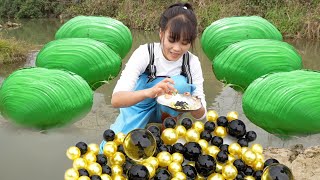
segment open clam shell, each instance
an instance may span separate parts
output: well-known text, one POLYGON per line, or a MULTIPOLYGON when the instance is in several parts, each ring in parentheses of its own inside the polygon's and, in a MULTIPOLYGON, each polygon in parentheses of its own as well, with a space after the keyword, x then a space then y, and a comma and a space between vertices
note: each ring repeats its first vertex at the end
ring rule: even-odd
POLYGON ((201 102, 200 98, 194 96, 183 94, 175 94, 169 95, 171 94, 166 94, 162 95, 157 98, 157 102, 162 105, 169 107, 172 109, 179 111, 194 111, 200 109, 202 105, 201 102))

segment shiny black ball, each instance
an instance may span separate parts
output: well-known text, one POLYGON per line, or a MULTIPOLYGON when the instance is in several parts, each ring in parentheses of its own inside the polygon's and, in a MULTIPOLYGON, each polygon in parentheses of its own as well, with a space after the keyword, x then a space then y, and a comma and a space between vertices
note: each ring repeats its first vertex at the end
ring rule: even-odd
POLYGON ((254 170, 252 169, 253 168, 247 165, 246 166, 246 167, 244 171, 243 171, 245 175, 249 176, 253 174, 254 170))
POLYGON ((89 172, 85 169, 80 169, 78 170, 79 174, 79 178, 81 176, 88 176, 89 178, 89 172))
POLYGON ((124 152, 124 148, 122 144, 121 144, 117 146, 117 151, 123 153, 126 157, 126 153, 124 152))
POLYGON ((210 131, 206 130, 204 131, 202 131, 200 135, 201 140, 202 139, 204 139, 209 142, 210 142, 212 138, 212 135, 210 131))
POLYGON ((107 174, 111 176, 112 174, 111 168, 107 165, 103 165, 102 168, 102 172, 103 174, 107 174))
POLYGON ((257 137, 257 136, 256 132, 252 131, 248 131, 245 136, 245 138, 249 141, 247 142, 251 142, 254 141, 257 137))
POLYGON ((175 143, 172 147, 172 153, 178 152, 179 153, 184 154, 186 150, 185 146, 181 143, 175 143))
POLYGON ((210 132, 213 132, 215 128, 215 123, 210 121, 207 121, 204 125, 204 129, 210 132))
POLYGON ((229 153, 228 149, 229 145, 227 144, 223 144, 219 146, 219 147, 221 151, 225 151, 225 152, 229 153))
POLYGON ((220 126, 227 127, 228 125, 228 121, 226 117, 224 116, 220 116, 217 120, 217 125, 220 126))
POLYGON ((76 145, 76 147, 78 147, 81 153, 81 155, 83 155, 87 152, 88 148, 87 144, 84 142, 78 142, 76 145))
POLYGON ((135 164, 133 162, 129 160, 130 161, 126 161, 122 166, 124 175, 125 174, 127 174, 128 170, 135 164))
POLYGON ((166 169, 160 168, 158 169, 157 169, 156 173, 153 179, 156 180, 171 180, 171 175, 166 169))
POLYGON ((252 176, 257 180, 260 180, 263 172, 262 170, 258 170, 260 171, 255 171, 252 176))
POLYGON ((187 130, 191 128, 193 123, 191 119, 189 118, 185 118, 181 121, 181 125, 185 127, 187 130))
POLYGON ((150 175, 149 176, 149 172, 148 170, 145 166, 137 164, 132 166, 131 167, 128 171, 127 174, 128 180, 148 180, 150 175))
POLYGON ((243 171, 246 169, 246 165, 244 161, 240 159, 236 159, 233 163, 233 165, 237 168, 238 172, 243 171))
POLYGON ((108 142, 109 141, 113 141, 115 137, 115 132, 113 130, 109 129, 105 131, 104 131, 103 135, 103 139, 108 142))
POLYGON ((162 134, 161 133, 160 128, 158 126, 152 125, 148 127, 147 130, 149 130, 154 136, 162 134))
POLYGON ((186 149, 185 153, 183 154, 185 158, 186 159, 190 161, 197 161, 198 157, 202 154, 202 150, 200 145, 198 143, 194 142, 189 142, 184 145, 186 149))
POLYGON ((216 167, 216 162, 214 158, 212 156, 208 155, 200 155, 198 158, 198 159, 195 164, 195 167, 199 175, 200 174, 202 176, 207 177, 212 173, 215 171, 216 167))
POLYGON ((269 180, 294 180, 293 175, 290 169, 286 166, 282 164, 272 164, 266 168, 263 173, 262 177, 266 177, 269 180))
POLYGON ((163 124, 164 128, 175 128, 176 126, 176 120, 171 117, 166 117, 168 118, 164 119, 163 124))
POLYGON ((220 151, 217 155, 216 159, 218 159, 216 160, 222 163, 224 163, 228 161, 228 153, 224 151, 220 151))
POLYGON ((102 166, 107 164, 107 157, 103 154, 98 154, 96 157, 96 162, 100 164, 102 166))
POLYGON ((238 171, 238 173, 235 179, 233 180, 244 180, 245 175, 242 171, 238 171))
POLYGON ((265 167, 272 165, 270 164, 279 163, 279 161, 273 158, 269 158, 271 159, 267 159, 264 163, 264 168, 267 168, 265 167))
POLYGON ((164 143, 163 142, 163 141, 160 136, 154 136, 155 139, 158 147, 159 146, 164 143))
POLYGON ((230 122, 227 129, 229 135, 233 137, 239 138, 243 137, 246 133, 246 127, 244 123, 242 122, 244 121, 238 120, 234 120, 230 122))
POLYGON ((159 146, 158 147, 158 148, 160 152, 165 151, 169 152, 169 150, 167 146, 168 145, 162 144, 159 146))
POLYGON ((197 176, 197 172, 195 167, 190 165, 185 165, 182 167, 182 171, 188 178, 195 179, 197 176))
POLYGON ((249 143, 247 139, 245 138, 239 138, 237 142, 241 147, 248 147, 249 143))
POLYGON ((93 177, 92 175, 90 179, 93 180, 102 180, 100 176, 98 175, 93 175, 93 177))
POLYGON ((223 142, 223 138, 218 136, 213 136, 211 140, 211 144, 216 146, 219 147, 220 147, 221 144, 222 146, 223 142))
POLYGON ((168 152, 171 154, 173 153, 173 147, 170 145, 166 145, 167 147, 168 152))

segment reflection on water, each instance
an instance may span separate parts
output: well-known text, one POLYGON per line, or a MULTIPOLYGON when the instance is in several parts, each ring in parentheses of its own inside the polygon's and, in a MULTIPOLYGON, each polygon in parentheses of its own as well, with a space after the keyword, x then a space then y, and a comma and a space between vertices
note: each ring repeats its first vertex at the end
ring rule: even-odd
MULTIPOLYGON (((14 126, 6 121, 0 115, 0 163, 0 179, 7 180, 29 179, 38 180, 53 180, 62 179, 65 170, 71 167, 71 161, 67 160, 65 153, 68 147, 74 145, 79 141, 84 141, 88 143, 99 143, 102 138, 102 133, 115 119, 118 114, 118 110, 111 107, 110 102, 112 92, 118 77, 97 89, 94 95, 94 104, 90 113, 80 121, 68 127, 60 129, 51 130, 45 133, 41 133, 37 131, 14 126)), ((192 52, 198 56, 201 61, 205 80, 204 89, 207 101, 208 109, 214 109, 221 115, 225 115, 230 111, 237 111, 240 119, 245 121, 248 130, 254 130, 259 134, 256 142, 261 144, 265 147, 271 146, 278 147, 287 147, 297 143, 303 144, 306 146, 317 145, 320 139, 320 135, 315 135, 304 137, 295 137, 290 140, 284 141, 268 133, 251 123, 245 116, 242 109, 242 94, 239 93, 217 81, 212 71, 211 64, 201 49, 199 40, 198 38, 192 52)), ((23 26, 19 29, 1 31, 7 36, 12 37, 42 46, 52 40, 55 33, 61 24, 56 20, 36 20, 22 21, 23 26)), ((302 55, 304 67, 308 69, 320 70, 320 43, 303 40, 289 41, 298 51, 302 55)), ((123 61, 124 65, 134 50, 141 44, 158 40, 158 32, 149 32, 133 31, 133 45, 131 51, 123 61)), ((19 64, 0 66, 0 83, 10 74, 18 68, 34 66, 34 61, 37 51, 31 53, 27 62, 19 64)))

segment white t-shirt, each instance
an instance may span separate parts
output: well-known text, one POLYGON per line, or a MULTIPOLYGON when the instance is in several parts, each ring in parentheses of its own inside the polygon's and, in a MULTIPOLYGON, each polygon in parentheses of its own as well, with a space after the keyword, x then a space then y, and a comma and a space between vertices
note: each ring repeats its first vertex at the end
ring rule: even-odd
MULTIPOLYGON (((130 58, 121 74, 121 76, 116 85, 113 91, 113 93, 121 91, 133 91, 136 84, 140 75, 144 73, 148 65, 150 60, 149 55, 147 44, 144 44, 135 50, 130 58)), ((182 67, 183 57, 176 61, 170 61, 166 59, 163 55, 161 48, 160 43, 154 43, 154 64, 157 70, 156 73, 157 76, 171 76, 180 75, 182 67)), ((205 95, 203 91, 203 82, 204 80, 200 63, 198 57, 189 52, 189 64, 192 78, 192 82, 196 87, 192 95, 200 97, 203 105, 206 109, 205 95)))

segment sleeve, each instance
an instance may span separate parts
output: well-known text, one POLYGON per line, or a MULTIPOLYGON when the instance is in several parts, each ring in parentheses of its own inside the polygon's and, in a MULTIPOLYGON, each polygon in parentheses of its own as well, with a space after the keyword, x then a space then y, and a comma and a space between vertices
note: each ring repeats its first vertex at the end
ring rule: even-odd
POLYGON ((192 95, 194 96, 198 96, 201 100, 201 102, 203 106, 205 109, 205 114, 199 119, 204 119, 206 116, 206 112, 207 112, 205 96, 203 88, 203 84, 204 80, 201 66, 200 62, 197 56, 193 55, 192 54, 190 61, 190 69, 192 77, 193 84, 194 84, 196 88, 193 93, 192 95))
POLYGON ((126 64, 124 69, 121 74, 120 79, 118 80, 116 85, 113 91, 113 93, 121 91, 133 91, 139 77, 145 70, 149 62, 149 55, 146 43, 145 45, 142 45, 133 52, 133 53, 126 64))

